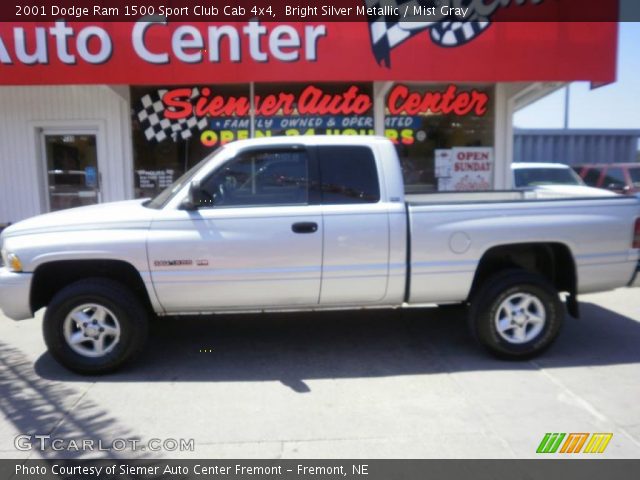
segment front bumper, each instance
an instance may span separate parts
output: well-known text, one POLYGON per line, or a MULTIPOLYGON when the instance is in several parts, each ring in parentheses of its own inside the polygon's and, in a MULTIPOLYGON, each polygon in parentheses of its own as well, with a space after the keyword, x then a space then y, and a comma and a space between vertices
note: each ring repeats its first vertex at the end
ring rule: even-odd
POLYGON ((628 285, 630 287, 640 287, 640 260, 638 260, 638 263, 634 275, 628 285))
POLYGON ((34 317, 30 305, 30 289, 33 274, 29 273, 17 273, 11 272, 5 267, 0 269, 0 308, 6 316, 15 320, 20 320, 34 317))

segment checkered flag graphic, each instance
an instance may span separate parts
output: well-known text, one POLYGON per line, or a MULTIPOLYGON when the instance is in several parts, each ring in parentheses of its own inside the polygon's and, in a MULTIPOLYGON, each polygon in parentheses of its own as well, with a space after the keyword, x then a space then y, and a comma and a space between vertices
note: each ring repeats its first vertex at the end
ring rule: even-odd
POLYGON ((401 16, 369 15, 368 19, 373 53, 378 63, 389 68, 391 64, 391 50, 428 28, 431 40, 437 45, 443 47, 456 47, 467 43, 475 38, 490 26, 489 19, 472 12, 469 17, 462 19, 454 15, 450 15, 435 22, 428 16, 413 15, 414 8, 419 6, 427 8, 438 7, 439 0, 365 0, 366 7, 374 7, 376 11, 385 7, 397 7, 401 16), (406 18, 400 18, 408 8, 408 14, 406 18))
MULTIPOLYGON (((207 126, 208 122, 207 117, 199 118, 194 115, 188 117, 175 120, 165 118, 164 113, 166 108, 162 100, 168 90, 164 89, 160 89, 155 92, 143 96, 140 101, 140 108, 137 114, 137 117, 143 128, 146 139, 150 141, 154 140, 159 143, 170 137, 175 142, 181 140, 185 140, 191 137, 196 130, 202 130, 207 126)), ((197 88, 193 88, 190 98, 193 100, 201 94, 197 88)))

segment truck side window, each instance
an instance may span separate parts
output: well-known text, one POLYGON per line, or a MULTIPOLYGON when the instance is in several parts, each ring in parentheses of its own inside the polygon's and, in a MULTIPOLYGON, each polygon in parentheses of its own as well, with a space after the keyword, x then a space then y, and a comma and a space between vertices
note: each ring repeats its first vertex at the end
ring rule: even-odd
POLYGON ((242 153, 237 157, 229 161, 203 182, 203 188, 206 193, 211 196, 213 206, 262 206, 308 204, 308 155, 306 151, 295 150, 273 150, 271 151, 257 151, 242 153))
POLYGON ((331 204, 375 203, 380 200, 380 194, 376 163, 371 149, 364 146, 319 146, 317 150, 319 158, 321 183, 322 203, 331 204))

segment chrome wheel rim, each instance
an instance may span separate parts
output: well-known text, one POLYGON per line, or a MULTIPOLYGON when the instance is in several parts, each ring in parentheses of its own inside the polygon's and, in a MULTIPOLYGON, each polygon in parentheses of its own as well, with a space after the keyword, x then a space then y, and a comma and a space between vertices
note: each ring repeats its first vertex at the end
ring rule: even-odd
POLYGON ((74 308, 66 317, 63 326, 64 337, 69 347, 75 352, 86 357, 94 358, 101 357, 112 351, 119 342, 121 330, 118 320, 111 310, 99 304, 89 303, 74 308))
POLYGON ((501 302, 495 315, 495 326, 497 331, 501 338, 512 344, 521 344, 526 343, 536 338, 544 328, 546 321, 546 310, 541 300, 537 297, 529 293, 518 293, 511 295, 501 302))

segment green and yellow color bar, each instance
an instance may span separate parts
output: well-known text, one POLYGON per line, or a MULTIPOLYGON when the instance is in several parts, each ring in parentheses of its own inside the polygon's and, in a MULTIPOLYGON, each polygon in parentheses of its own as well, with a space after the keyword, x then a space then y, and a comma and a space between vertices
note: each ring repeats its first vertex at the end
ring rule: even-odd
POLYGON ((604 452, 608 445, 614 433, 568 433, 546 433, 538 447, 535 453, 544 454, 549 454, 560 453, 565 454, 577 453, 600 454, 604 452))

